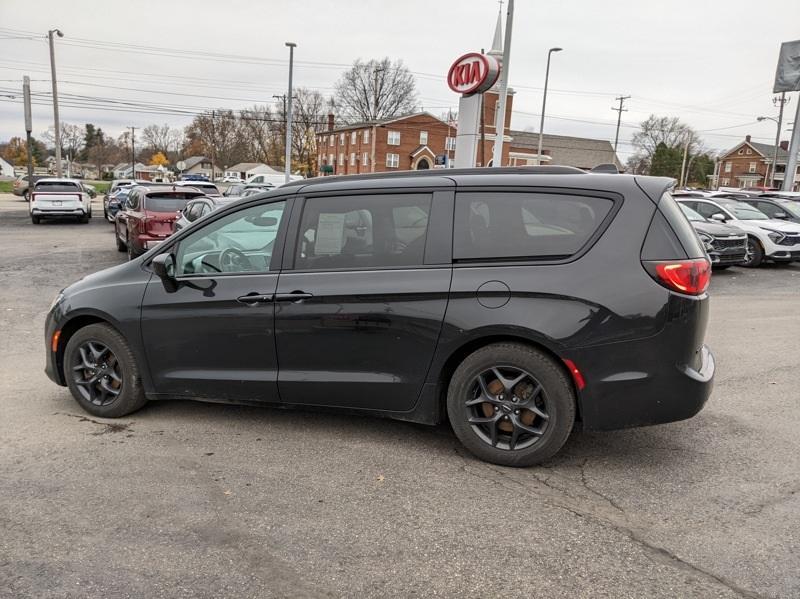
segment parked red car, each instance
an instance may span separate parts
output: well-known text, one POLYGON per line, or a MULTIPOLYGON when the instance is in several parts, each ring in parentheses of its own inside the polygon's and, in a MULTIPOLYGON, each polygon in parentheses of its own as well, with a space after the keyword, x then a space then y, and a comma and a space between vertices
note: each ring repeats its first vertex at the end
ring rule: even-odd
POLYGON ((189 200, 205 196, 202 192, 187 187, 137 186, 130 191, 125 202, 115 217, 115 234, 117 249, 128 252, 129 259, 133 259, 159 244, 172 234, 174 222, 177 218, 177 213, 184 209, 189 200))

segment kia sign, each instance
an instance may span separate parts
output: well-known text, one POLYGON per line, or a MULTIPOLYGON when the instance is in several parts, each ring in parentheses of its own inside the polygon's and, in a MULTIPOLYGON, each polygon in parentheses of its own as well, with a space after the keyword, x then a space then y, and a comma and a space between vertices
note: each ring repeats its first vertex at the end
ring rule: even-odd
POLYGON ((449 87, 455 92, 467 96, 483 92, 492 87, 498 78, 501 67, 495 57, 473 52, 464 55, 457 59, 450 68, 447 78, 449 87))

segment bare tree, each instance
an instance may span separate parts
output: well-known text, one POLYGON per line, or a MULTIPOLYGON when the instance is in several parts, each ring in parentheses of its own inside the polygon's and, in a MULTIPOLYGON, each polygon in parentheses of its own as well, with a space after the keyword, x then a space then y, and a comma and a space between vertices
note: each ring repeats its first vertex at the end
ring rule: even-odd
POLYGON ((241 131, 248 149, 250 158, 251 159, 278 166, 283 156, 283 146, 284 140, 280 137, 283 129, 280 119, 282 118, 279 114, 275 114, 268 105, 256 105, 249 109, 242 110, 240 115, 241 123, 241 131))
MULTIPOLYGON (((85 128, 67 123, 63 122, 60 124, 61 132, 60 137, 62 157, 66 158, 68 156, 74 160, 84 147, 85 139, 85 128)), ((52 125, 48 130, 42 133, 42 137, 47 140, 49 146, 55 146, 55 130, 52 125)))
POLYGON ((174 158, 183 140, 183 133, 179 130, 171 128, 167 123, 161 126, 154 124, 146 127, 142 130, 142 136, 145 146, 152 151, 153 154, 160 152, 169 157, 174 158))
POLYGON ((356 60, 351 68, 343 74, 336 84, 336 103, 340 112, 339 119, 347 121, 370 121, 383 118, 392 117, 411 112, 415 109, 417 101, 416 85, 413 75, 399 60, 393 63, 387 58, 380 60, 373 59, 367 62, 356 60))
POLYGON ((649 162, 660 143, 664 143, 668 148, 682 147, 691 136, 690 152, 695 153, 699 150, 701 143, 696 133, 687 125, 681 122, 678 117, 659 117, 655 115, 651 115, 640 124, 640 130, 633 135, 632 142, 638 153, 649 162))
POLYGON ((194 140, 199 141, 207 156, 213 159, 215 166, 223 168, 248 159, 248 150, 245 136, 242 131, 241 120, 232 110, 220 109, 198 115, 186 129, 186 136, 190 141, 194 140))

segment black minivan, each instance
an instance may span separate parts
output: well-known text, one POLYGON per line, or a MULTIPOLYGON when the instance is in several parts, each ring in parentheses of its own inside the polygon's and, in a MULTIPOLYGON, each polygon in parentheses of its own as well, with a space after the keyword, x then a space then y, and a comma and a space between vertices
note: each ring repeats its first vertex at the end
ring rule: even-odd
POLYGON ((236 403, 337 408, 432 425, 448 418, 460 441, 479 458, 503 465, 528 466, 554 456, 573 429, 604 430, 669 422, 692 417, 702 408, 712 390, 714 359, 703 342, 708 316, 709 259, 699 239, 669 193, 671 179, 590 173, 567 167, 524 167, 395 173, 303 180, 236 202, 195 223, 132 262, 90 275, 60 292, 46 320, 47 375, 70 390, 83 409, 99 417, 120 417, 141 408, 148 400, 176 398, 236 403))

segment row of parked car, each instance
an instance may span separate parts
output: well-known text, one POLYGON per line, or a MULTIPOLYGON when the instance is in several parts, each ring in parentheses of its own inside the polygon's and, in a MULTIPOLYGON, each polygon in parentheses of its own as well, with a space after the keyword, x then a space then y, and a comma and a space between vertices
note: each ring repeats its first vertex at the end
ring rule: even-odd
POLYGON ((232 185, 222 192, 213 182, 194 179, 190 179, 171 183, 154 183, 146 181, 120 180, 113 181, 104 200, 104 217, 114 225, 116 246, 119 251, 127 251, 130 260, 162 242, 174 232, 183 228, 209 213, 235 200, 274 189, 274 185, 270 183, 252 183, 232 185))
POLYGON ((748 267, 756 267, 766 261, 777 262, 788 262, 800 260, 800 192, 759 192, 737 191, 714 192, 694 191, 674 191, 673 195, 703 242, 715 269, 722 269, 737 265, 748 267))

